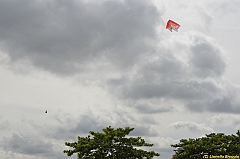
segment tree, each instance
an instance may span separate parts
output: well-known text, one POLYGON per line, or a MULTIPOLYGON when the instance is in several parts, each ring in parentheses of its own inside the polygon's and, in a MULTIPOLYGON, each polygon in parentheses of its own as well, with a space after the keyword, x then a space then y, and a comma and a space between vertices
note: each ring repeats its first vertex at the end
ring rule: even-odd
POLYGON ((65 145, 70 147, 74 149, 66 150, 62 151, 68 155, 66 156, 71 156, 75 153, 77 153, 79 159, 144 159, 142 158, 150 159, 154 157, 155 156, 160 156, 160 154, 153 151, 147 151, 140 149, 135 148, 138 147, 145 146, 150 147, 154 146, 153 145, 153 144, 146 143, 145 140, 140 137, 135 137, 137 138, 131 137, 127 138, 124 136, 129 135, 130 132, 134 130, 134 128, 126 127, 125 129, 121 128, 115 129, 110 126, 103 129, 103 133, 96 132, 90 131, 90 135, 86 137, 82 137, 78 136, 78 141, 73 143, 69 142, 65 142, 65 145))
POLYGON ((186 139, 181 139, 179 144, 170 145, 173 147, 181 147, 185 150, 183 151, 178 151, 176 152, 177 156, 178 159, 195 158, 203 158, 204 154, 206 159, 207 158, 212 155, 213 156, 220 156, 224 157, 226 155, 230 156, 234 156, 239 155, 240 149, 240 131, 238 130, 236 134, 237 135, 226 135, 223 133, 216 133, 206 134, 206 136, 199 138, 194 139, 190 138, 188 140, 186 139))

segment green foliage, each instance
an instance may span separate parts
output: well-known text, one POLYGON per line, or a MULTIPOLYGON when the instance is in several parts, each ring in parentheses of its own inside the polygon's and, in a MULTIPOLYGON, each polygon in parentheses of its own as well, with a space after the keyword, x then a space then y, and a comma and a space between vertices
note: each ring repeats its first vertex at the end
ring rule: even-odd
POLYGON ((153 151, 147 151, 140 149, 135 148, 138 147, 145 146, 150 147, 154 146, 153 145, 153 144, 146 143, 145 140, 140 137, 135 137, 137 138, 131 137, 127 138, 124 136, 129 135, 130 132, 134 130, 134 128, 126 127, 125 129, 121 128, 116 129, 112 128, 110 126, 103 129, 103 133, 96 132, 90 131, 90 135, 86 137, 82 137, 78 136, 78 142, 72 142, 74 143, 66 142, 65 141, 65 145, 70 147, 74 149, 68 150, 67 150, 62 151, 68 155, 66 156, 71 156, 75 153, 77 153, 79 159, 141 159, 145 158, 147 159, 151 159, 155 156, 160 156, 160 154, 153 151))
POLYGON ((178 157, 178 159, 197 158, 203 158, 203 155, 208 155, 221 156, 228 155, 232 156, 239 155, 240 149, 240 131, 238 130, 236 134, 237 135, 226 135, 223 133, 217 133, 206 134, 206 136, 199 138, 194 139, 190 138, 188 140, 186 139, 181 139, 179 143, 170 146, 174 147, 181 147, 185 150, 176 152, 178 157))

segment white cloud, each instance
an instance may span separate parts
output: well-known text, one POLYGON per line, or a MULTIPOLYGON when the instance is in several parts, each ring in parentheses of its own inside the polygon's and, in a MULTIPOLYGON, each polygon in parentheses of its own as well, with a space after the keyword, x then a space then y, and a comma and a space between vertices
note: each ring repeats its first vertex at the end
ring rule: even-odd
POLYGON ((212 126, 205 124, 199 124, 194 122, 188 121, 181 121, 173 123, 170 125, 176 129, 186 128, 192 133, 198 134, 203 135, 201 134, 206 134, 214 132, 213 128, 212 127, 212 126))
POLYGON ((239 130, 240 128, 240 123, 239 125, 240 118, 238 114, 231 114, 221 113, 223 114, 218 114, 213 116, 209 118, 209 122, 213 124, 211 125, 216 125, 220 127, 230 127, 236 130, 239 130))

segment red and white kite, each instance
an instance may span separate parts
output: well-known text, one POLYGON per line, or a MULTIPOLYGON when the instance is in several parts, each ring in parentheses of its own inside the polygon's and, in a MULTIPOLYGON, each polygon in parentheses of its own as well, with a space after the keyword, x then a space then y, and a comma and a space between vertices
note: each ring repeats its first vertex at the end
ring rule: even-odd
POLYGON ((169 20, 166 25, 166 29, 169 29, 172 33, 172 30, 175 30, 177 32, 179 27, 181 26, 177 23, 171 20, 169 20))

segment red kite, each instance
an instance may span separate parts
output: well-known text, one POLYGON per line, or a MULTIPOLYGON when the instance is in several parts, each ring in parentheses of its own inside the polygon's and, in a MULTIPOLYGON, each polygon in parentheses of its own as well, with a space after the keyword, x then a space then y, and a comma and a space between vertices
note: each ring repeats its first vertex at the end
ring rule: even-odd
POLYGON ((172 33, 172 30, 175 30, 177 32, 179 27, 181 26, 177 23, 171 20, 169 20, 166 25, 166 29, 169 29, 172 33))

